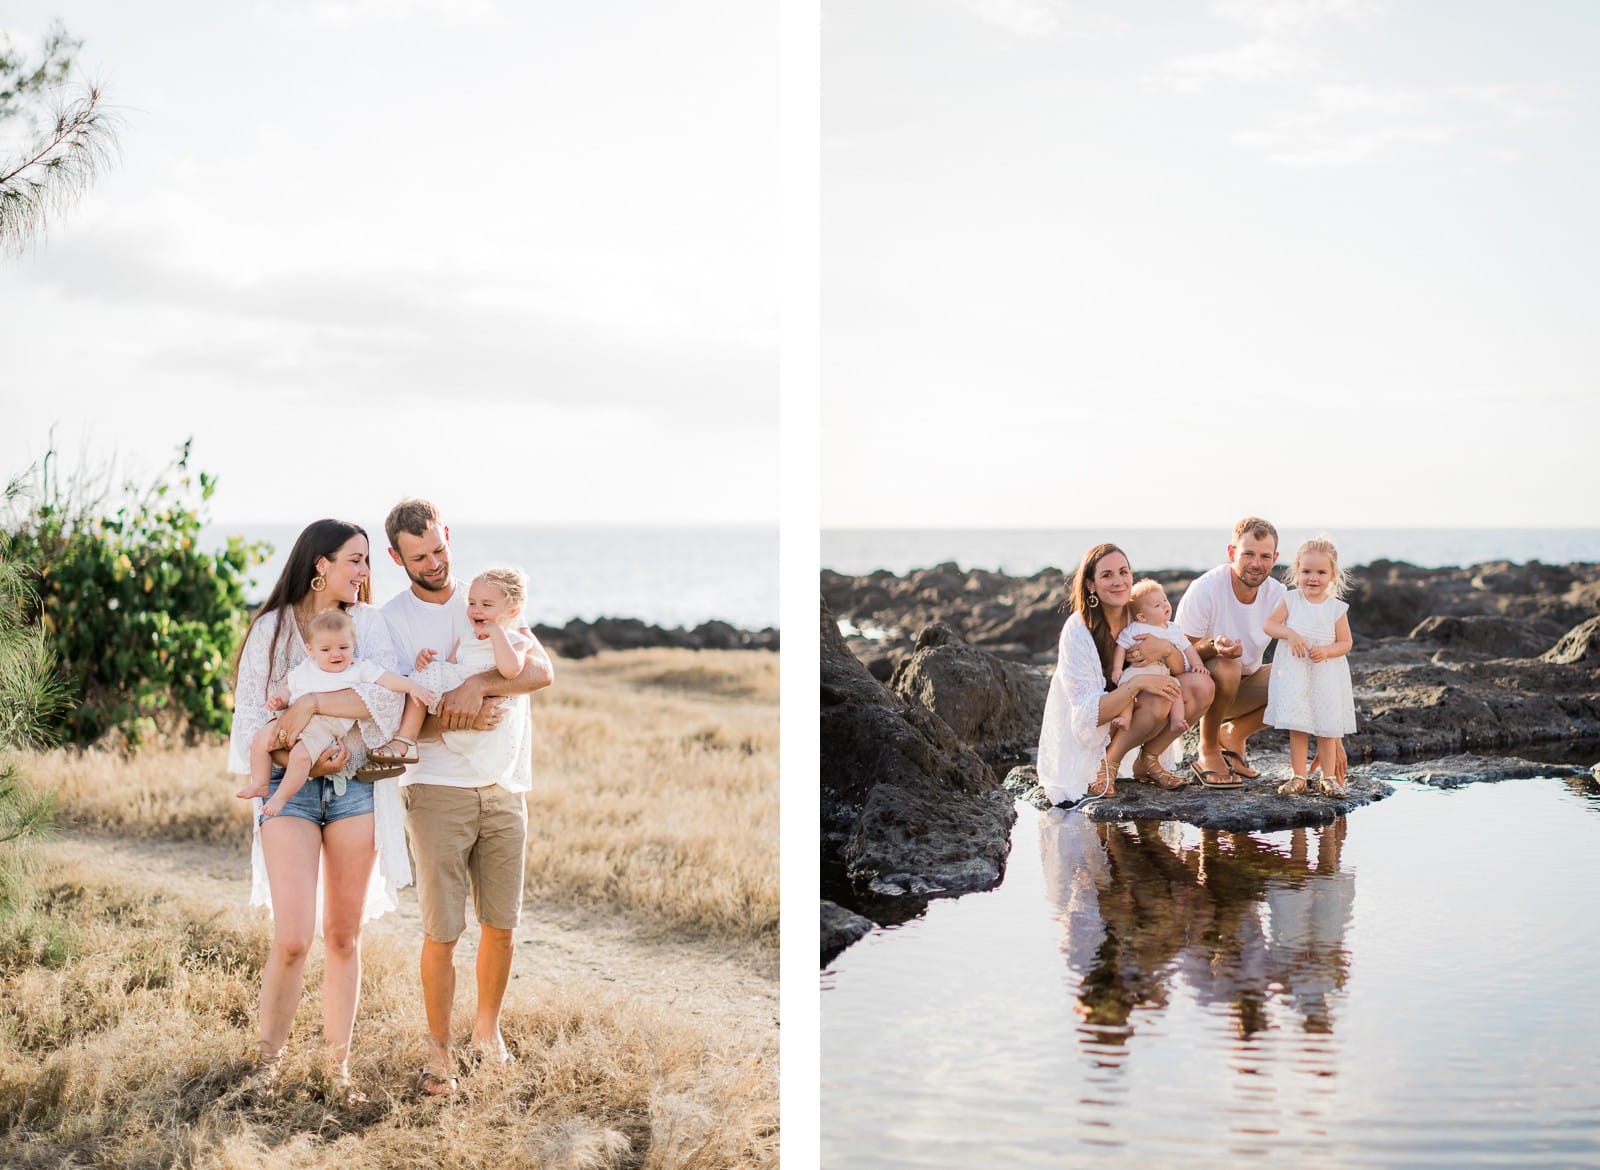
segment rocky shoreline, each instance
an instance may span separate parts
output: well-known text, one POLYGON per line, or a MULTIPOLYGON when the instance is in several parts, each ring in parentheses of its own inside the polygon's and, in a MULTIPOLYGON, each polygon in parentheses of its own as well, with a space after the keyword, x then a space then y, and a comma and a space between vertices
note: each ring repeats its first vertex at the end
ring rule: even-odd
MULTIPOLYGON (((825 861, 840 864, 851 888, 867 900, 898 894, 927 897, 988 887, 1001 879, 1013 816, 1004 815, 1014 798, 1033 800, 1028 769, 1007 770, 1035 748, 1071 575, 1055 568, 1022 578, 944 564, 899 576, 885 571, 859 576, 822 572, 822 832, 825 861), (935 829, 931 853, 923 849, 925 833, 935 829)), ((1600 760, 1600 565, 1495 562, 1432 570, 1389 560, 1352 569, 1350 624, 1356 645, 1350 657, 1360 730, 1344 740, 1353 764, 1351 796, 1340 802, 1278 797, 1264 778, 1243 790, 1163 792, 1140 784, 1119 785, 1118 797, 1084 810, 1097 819, 1182 819, 1206 828, 1241 831, 1323 823, 1390 792, 1389 779, 1451 785, 1512 775, 1562 774, 1573 769, 1502 759, 1534 745, 1591 744, 1600 760)), ((1268 730, 1250 741, 1274 777, 1288 736, 1268 730)), ((862 929, 860 921, 825 908, 824 947, 862 929)), ((1147 574, 1162 581, 1175 605, 1197 572, 1167 570, 1147 574)))
POLYGON ((779 650, 779 631, 771 627, 758 631, 745 631, 718 620, 703 623, 690 630, 648 624, 638 619, 603 617, 593 622, 573 619, 561 627, 535 625, 531 630, 545 646, 560 657, 573 659, 590 657, 602 651, 654 648, 673 648, 727 650, 779 650))

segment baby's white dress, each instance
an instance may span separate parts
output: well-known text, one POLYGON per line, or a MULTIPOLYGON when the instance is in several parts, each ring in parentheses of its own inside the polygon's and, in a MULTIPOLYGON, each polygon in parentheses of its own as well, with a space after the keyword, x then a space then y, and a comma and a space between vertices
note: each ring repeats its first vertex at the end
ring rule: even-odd
MULTIPOLYGON (((1347 655, 1316 662, 1295 656, 1285 640, 1279 640, 1273 655, 1264 721, 1273 728, 1305 732, 1320 737, 1342 737, 1356 732, 1352 684, 1347 655)), ((1319 604, 1309 601, 1296 588, 1285 595, 1288 608, 1286 624, 1305 639, 1309 646, 1329 645, 1335 640, 1336 622, 1348 612, 1348 603, 1331 597, 1319 604)))
MULTIPOLYGON (((499 780, 509 773, 521 753, 527 754, 529 739, 530 704, 527 695, 510 696, 506 713, 500 724, 491 731, 463 730, 442 732, 440 738, 446 747, 467 759, 476 773, 489 780, 499 780)), ((412 675, 413 680, 441 695, 459 686, 467 678, 496 667, 494 644, 489 638, 463 637, 455 650, 456 663, 437 658, 412 675)), ((437 700, 429 710, 436 715, 439 707, 437 700)), ((525 650, 525 643, 517 648, 525 650)))

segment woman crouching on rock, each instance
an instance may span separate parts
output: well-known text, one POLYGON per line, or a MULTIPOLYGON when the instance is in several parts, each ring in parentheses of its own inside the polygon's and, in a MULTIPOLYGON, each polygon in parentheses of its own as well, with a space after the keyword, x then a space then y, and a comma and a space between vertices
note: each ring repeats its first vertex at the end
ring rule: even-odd
POLYGON ((1132 777, 1171 790, 1188 782, 1165 767, 1160 756, 1182 734, 1170 718, 1172 702, 1183 702, 1185 719, 1193 725, 1213 701, 1214 685, 1207 674, 1183 671, 1181 647, 1160 645, 1153 637, 1140 644, 1148 656, 1169 651, 1173 675, 1127 674, 1114 689, 1109 680, 1117 637, 1130 622, 1128 604, 1134 581, 1128 558, 1118 546, 1104 542, 1087 550, 1072 582, 1071 610, 1059 640, 1058 661, 1045 705, 1038 758, 1038 777, 1052 804, 1075 802, 1085 796, 1113 796, 1120 763, 1130 750, 1139 750, 1132 777))

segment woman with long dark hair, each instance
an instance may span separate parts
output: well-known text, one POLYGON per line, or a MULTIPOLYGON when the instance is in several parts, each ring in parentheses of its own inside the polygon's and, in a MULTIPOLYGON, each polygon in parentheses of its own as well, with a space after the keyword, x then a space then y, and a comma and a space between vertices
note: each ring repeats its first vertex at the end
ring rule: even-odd
POLYGON ((360 991, 359 928, 366 919, 395 906, 394 891, 411 880, 403 835, 403 813, 391 768, 384 779, 363 768, 368 749, 386 745, 396 733, 404 697, 375 684, 358 684, 344 691, 306 695, 275 715, 267 706, 268 694, 282 687, 289 670, 307 657, 305 627, 313 615, 336 607, 346 611, 355 625, 355 654, 389 671, 400 672, 387 622, 369 602, 370 552, 366 531, 348 522, 324 518, 308 526, 296 540, 278 580, 251 623, 239 655, 229 759, 229 772, 248 773, 250 741, 269 720, 277 718, 276 746, 287 751, 314 714, 357 720, 354 731, 317 761, 311 777, 276 817, 262 818, 260 799, 255 800, 252 904, 268 904, 275 920, 272 947, 262 978, 258 1085, 271 1086, 301 994, 305 960, 320 919, 325 951, 323 1013, 326 1054, 332 1079, 348 1092, 349 1048, 360 991))
POLYGON ((1074 802, 1085 796, 1113 796, 1120 763, 1131 750, 1139 751, 1131 777, 1171 790, 1188 782, 1168 769, 1161 756, 1181 734, 1169 720, 1172 702, 1183 702, 1186 719, 1193 725, 1209 705, 1215 691, 1210 679, 1202 672, 1183 673, 1183 665, 1174 665, 1175 675, 1127 674, 1113 687, 1110 677, 1116 639, 1131 619, 1128 604, 1134 581, 1127 555, 1115 544, 1102 543, 1087 550, 1073 580, 1070 615, 1061 632, 1057 664, 1047 698, 1038 757, 1038 776, 1052 803, 1074 802))

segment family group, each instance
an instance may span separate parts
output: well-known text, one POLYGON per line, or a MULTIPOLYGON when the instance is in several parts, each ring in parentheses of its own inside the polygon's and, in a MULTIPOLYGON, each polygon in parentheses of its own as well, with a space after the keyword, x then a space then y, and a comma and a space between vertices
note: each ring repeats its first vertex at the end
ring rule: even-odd
POLYGON ((1291 589, 1271 575, 1278 559, 1278 532, 1267 520, 1249 516, 1236 524, 1225 562, 1197 578, 1183 593, 1175 614, 1160 582, 1135 579, 1127 554, 1114 544, 1101 543, 1087 550, 1073 578, 1070 608, 1045 709, 1038 756, 1039 779, 1052 803, 1065 807, 1089 797, 1115 796, 1117 779, 1125 777, 1171 790, 1195 781, 1211 789, 1237 788, 1261 775, 1248 761, 1247 740, 1266 726, 1289 731, 1291 775, 1277 790, 1284 794, 1345 794, 1346 758, 1342 739, 1357 728, 1347 655, 1353 644, 1348 621, 1347 582, 1335 544, 1323 537, 1301 543, 1286 574, 1291 589), (1199 726, 1197 753, 1185 771, 1177 759, 1184 731, 1199 726), (1317 741, 1316 756, 1308 760, 1312 737, 1317 741))
POLYGON ((429 1037, 417 1091, 435 1097, 456 1092, 459 1067, 451 1045, 456 943, 466 929, 465 906, 470 895, 480 931, 476 963, 477 1010, 467 1049, 467 1068, 513 1060, 499 1027, 522 899, 527 821, 525 794, 532 786, 530 694, 553 683, 551 659, 521 620, 528 582, 521 570, 491 567, 464 584, 452 574, 448 529, 433 504, 410 498, 393 507, 385 523, 389 557, 405 571, 409 585, 380 608, 370 604, 371 551, 366 530, 345 520, 319 519, 298 535, 274 587, 250 624, 238 661, 228 771, 250 777, 238 794, 255 806, 252 903, 271 908, 274 936, 261 983, 259 1063, 249 1086, 254 1093, 272 1092, 302 988, 307 955, 319 924, 324 942, 323 1034, 330 1077, 350 1099, 362 1098, 349 1079, 349 1055, 361 984, 361 924, 396 905, 396 891, 415 880, 423 930, 419 979, 429 1037))

